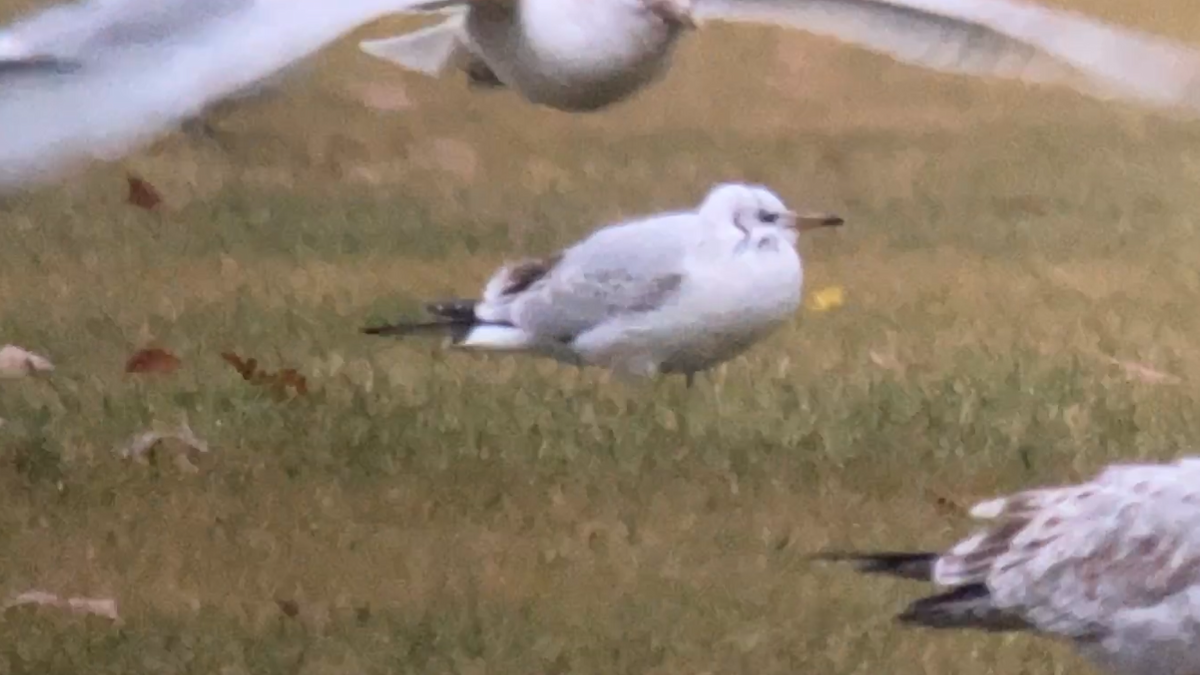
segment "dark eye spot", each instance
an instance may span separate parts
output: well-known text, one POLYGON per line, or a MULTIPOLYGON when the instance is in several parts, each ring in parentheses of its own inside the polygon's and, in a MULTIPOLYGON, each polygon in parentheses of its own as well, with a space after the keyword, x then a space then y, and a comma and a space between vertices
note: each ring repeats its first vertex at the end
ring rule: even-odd
POLYGON ((779 218, 779 214, 770 212, 763 210, 759 210, 758 216, 761 221, 765 223, 772 223, 776 222, 779 218))

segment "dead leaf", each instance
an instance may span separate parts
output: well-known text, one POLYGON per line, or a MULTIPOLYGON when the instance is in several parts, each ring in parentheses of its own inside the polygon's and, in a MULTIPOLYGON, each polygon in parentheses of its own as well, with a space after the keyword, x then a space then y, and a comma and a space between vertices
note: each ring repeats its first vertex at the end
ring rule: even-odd
POLYGON ((895 356, 872 349, 868 353, 871 362, 878 367, 893 371, 902 371, 904 368, 895 356))
POLYGON ((22 592, 7 601, 0 608, 4 610, 25 605, 33 605, 66 609, 81 614, 86 614, 105 617, 116 621, 120 620, 115 599, 105 598, 88 598, 84 597, 62 598, 55 594, 38 590, 22 592))
POLYGON ((125 373, 172 373, 180 367, 182 360, 170 352, 160 348, 147 348, 136 351, 127 361, 125 367, 125 373))
MULTIPOLYGON (((145 458, 159 443, 172 440, 181 444, 188 450, 203 454, 209 453, 210 449, 207 443, 195 435, 186 421, 176 428, 164 430, 151 430, 139 433, 123 446, 117 449, 117 453, 121 458, 140 460, 145 458)), ((194 471, 195 467, 189 463, 180 462, 182 469, 194 471)), ((179 453, 186 460, 186 453, 179 453)))
POLYGON ((276 599, 276 604, 282 613, 289 618, 295 618, 300 612, 299 604, 295 600, 281 599, 276 599))
POLYGON ((0 378, 19 378, 43 372, 49 372, 54 370, 53 364, 44 357, 11 344, 0 347, 0 378))
POLYGON ((377 83, 371 83, 356 87, 354 92, 361 103, 372 109, 389 112, 401 111, 413 108, 415 104, 405 88, 396 84, 385 85, 377 83))
POLYGON ((159 206, 163 200, 157 189, 147 181, 136 175, 131 173, 126 175, 128 186, 127 203, 146 210, 153 210, 159 206))
POLYGON ((277 399, 282 400, 288 398, 290 389, 295 395, 304 396, 310 392, 306 378, 294 368, 285 368, 273 373, 259 368, 257 360, 253 358, 245 359, 233 352, 221 352, 221 358, 234 367, 244 380, 255 386, 261 386, 268 389, 277 399))
POLYGON ((1129 379, 1148 384, 1159 384, 1172 385, 1181 383, 1183 378, 1157 370, 1147 365, 1131 361, 1124 361, 1111 357, 1105 357, 1109 362, 1123 369, 1129 379))
POLYGON ((232 365, 243 378, 248 381, 252 380, 257 370, 257 360, 253 358, 244 361, 240 356, 232 352, 222 352, 220 356, 223 360, 232 365))

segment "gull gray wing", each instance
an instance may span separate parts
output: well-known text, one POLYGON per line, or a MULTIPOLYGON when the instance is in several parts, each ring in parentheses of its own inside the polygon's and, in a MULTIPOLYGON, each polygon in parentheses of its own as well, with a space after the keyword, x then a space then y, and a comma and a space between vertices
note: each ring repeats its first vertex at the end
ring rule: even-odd
POLYGON ((37 57, 69 55, 77 68, 0 68, 0 191, 9 191, 55 177, 93 158, 118 158, 174 128, 212 104, 243 91, 317 51, 358 26, 393 12, 402 12, 422 3, 417 0, 212 0, 92 0, 81 5, 58 6, 11 26, 3 33, 10 52, 25 49, 37 57))
POLYGON ((900 61, 943 72, 1021 80, 1030 83, 1064 85, 1095 97, 1130 101, 1166 108, 1194 108, 1200 101, 1200 52, 1177 42, 1107 24, 1078 14, 1047 8, 1019 0, 697 0, 696 17, 783 25, 834 38, 891 56, 900 61))
POLYGON ((1103 639, 1134 622, 1153 623, 1182 635, 1200 619, 1200 473, 1195 462, 1170 465, 1114 467, 1083 485, 1027 491, 976 506, 972 514, 993 519, 995 524, 955 546, 936 561, 932 580, 941 585, 957 587, 984 584, 996 606, 1021 618, 1043 632, 1082 640, 1103 639))
POLYGON ((0 45, 20 45, 22 49, 34 54, 85 60, 93 56, 102 58, 110 50, 137 45, 151 44, 165 40, 214 19, 237 12, 245 5, 245 0, 205 0, 200 2, 185 0, 163 0, 156 2, 141 0, 81 0, 77 2, 54 6, 12 24, 0 33, 0 45))
POLYGON ((688 253, 688 242, 698 227, 692 220, 669 216, 663 218, 625 224, 604 229, 563 252, 551 269, 545 270, 512 300, 510 319, 513 324, 533 334, 560 341, 567 341, 614 318, 652 311, 670 301, 680 290, 685 280, 684 264, 688 253))

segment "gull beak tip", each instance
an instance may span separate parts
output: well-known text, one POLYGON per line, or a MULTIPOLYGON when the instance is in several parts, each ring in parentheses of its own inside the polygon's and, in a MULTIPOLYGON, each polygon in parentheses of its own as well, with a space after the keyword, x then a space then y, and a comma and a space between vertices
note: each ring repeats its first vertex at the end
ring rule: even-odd
POLYGON ((836 214, 828 213, 809 213, 805 214, 793 214, 796 231, 803 231, 825 227, 835 227, 842 226, 845 222, 844 218, 836 214))

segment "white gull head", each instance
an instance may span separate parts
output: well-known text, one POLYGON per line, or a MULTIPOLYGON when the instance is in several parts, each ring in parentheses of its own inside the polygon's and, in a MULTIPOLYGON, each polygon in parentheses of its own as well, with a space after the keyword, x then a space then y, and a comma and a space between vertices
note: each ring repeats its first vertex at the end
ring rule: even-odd
POLYGON ((752 230, 762 227, 782 230, 786 239, 794 246, 799 231, 822 227, 841 225, 845 221, 836 215, 823 213, 799 214, 788 207, 779 196, 764 186, 752 184, 724 183, 716 186, 708 194, 698 209, 698 214, 703 221, 723 228, 731 224, 747 236, 752 230))

